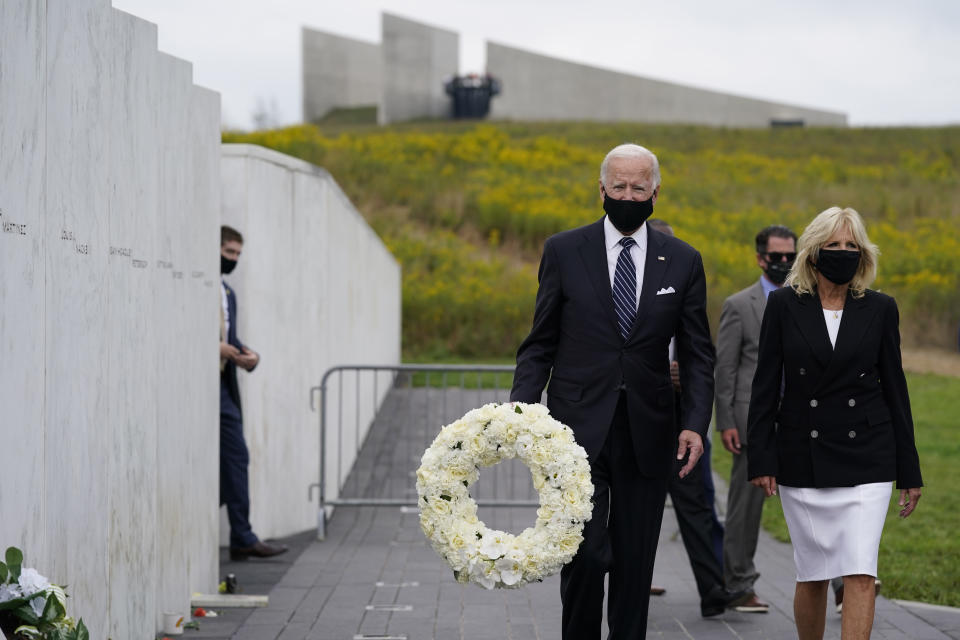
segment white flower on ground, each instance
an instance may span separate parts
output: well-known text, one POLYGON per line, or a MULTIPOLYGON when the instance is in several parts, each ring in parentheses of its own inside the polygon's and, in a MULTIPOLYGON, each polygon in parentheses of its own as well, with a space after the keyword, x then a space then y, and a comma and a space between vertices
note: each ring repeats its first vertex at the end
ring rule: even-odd
POLYGON ((0 585, 0 603, 2 603, 22 597, 22 591, 18 584, 8 584, 0 585))
POLYGON ((28 597, 40 591, 44 591, 50 587, 50 582, 33 568, 27 568, 22 570, 18 581, 24 597, 28 597))

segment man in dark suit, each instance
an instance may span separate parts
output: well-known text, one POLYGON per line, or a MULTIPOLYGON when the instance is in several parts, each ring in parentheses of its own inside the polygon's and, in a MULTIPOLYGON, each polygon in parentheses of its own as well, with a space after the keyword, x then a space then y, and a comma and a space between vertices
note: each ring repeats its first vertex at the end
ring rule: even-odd
MULTIPOLYGON (((250 556, 267 557, 288 551, 286 546, 269 544, 259 540, 252 530, 249 520, 249 502, 248 476, 249 454, 245 443, 237 375, 237 367, 252 372, 259 362, 259 355, 242 344, 237 335, 237 300, 233 290, 222 280, 221 287, 220 394, 220 503, 226 505, 230 528, 230 559, 241 560, 250 556)), ((225 275, 233 271, 242 252, 243 241, 242 234, 225 224, 221 229, 221 273, 225 275)))
MULTIPOLYGON (((701 615, 708 617, 722 614, 727 607, 741 605, 750 599, 751 594, 742 590, 733 594, 725 589, 721 557, 713 538, 718 527, 722 545, 723 530, 717 518, 714 508, 714 491, 710 463, 710 440, 704 436, 704 455, 687 476, 682 478, 676 472, 668 475, 668 489, 684 547, 688 556, 701 600, 701 615)), ((675 341, 671 341, 669 349, 670 371, 676 397, 675 419, 679 427, 679 410, 682 405, 682 388, 680 380, 675 341)), ((662 219, 652 218, 647 221, 648 228, 654 229, 671 237, 675 236, 672 227, 662 219)), ((652 587, 650 595, 658 595, 657 587, 652 587)), ((675 471, 679 471, 681 463, 677 460, 675 471)), ((661 588, 659 593, 666 591, 661 588)))
POLYGON ((649 592, 668 479, 673 466, 673 452, 686 461, 679 473, 683 478, 694 468, 703 450, 702 439, 711 418, 714 352, 705 311, 706 295, 701 255, 684 242, 647 228, 645 221, 651 214, 661 186, 657 157, 641 146, 629 144, 614 148, 602 162, 599 188, 606 216, 590 225, 556 234, 545 242, 539 273, 539 283, 532 330, 519 348, 511 401, 538 402, 549 378, 546 400, 553 416, 573 429, 577 441, 588 453, 594 486, 594 508, 577 555, 561 572, 562 627, 565 640, 600 638, 605 574, 609 571, 610 588, 608 618, 611 639, 645 637, 649 592), (675 335, 683 395, 679 438, 674 426, 674 391, 669 372, 668 345, 675 335))

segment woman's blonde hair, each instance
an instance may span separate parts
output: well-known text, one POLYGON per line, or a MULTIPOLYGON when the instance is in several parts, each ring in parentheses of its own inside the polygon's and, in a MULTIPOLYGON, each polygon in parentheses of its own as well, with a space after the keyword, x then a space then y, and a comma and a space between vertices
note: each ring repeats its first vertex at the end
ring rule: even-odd
POLYGON ((852 235, 860 250, 861 257, 859 266, 850 284, 850 290, 855 298, 861 298, 876 276, 879 253, 877 246, 870 241, 861 216, 853 208, 842 208, 834 206, 820 213, 814 219, 805 229, 799 239, 797 256, 785 283, 801 294, 813 294, 817 285, 817 273, 813 263, 819 261, 819 252, 837 230, 846 227, 852 235))

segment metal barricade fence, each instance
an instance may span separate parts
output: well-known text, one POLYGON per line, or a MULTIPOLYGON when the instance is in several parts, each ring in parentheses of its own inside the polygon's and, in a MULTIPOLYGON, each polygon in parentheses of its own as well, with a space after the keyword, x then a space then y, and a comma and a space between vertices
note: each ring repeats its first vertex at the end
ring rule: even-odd
MULTIPOLYGON (((451 423, 470 410, 492 402, 507 402, 512 384, 514 367, 507 365, 410 365, 345 365, 333 367, 324 374, 320 385, 311 389, 311 409, 318 411, 315 399, 319 396, 320 451, 319 460, 319 482, 310 486, 310 498, 315 487, 319 488, 318 507, 318 539, 324 539, 328 506, 384 506, 417 507, 416 472, 422 455, 444 425, 451 423)), ((471 488, 471 494, 480 507, 537 507, 539 501, 528 470, 520 461, 510 460, 481 471, 480 478, 471 488)))

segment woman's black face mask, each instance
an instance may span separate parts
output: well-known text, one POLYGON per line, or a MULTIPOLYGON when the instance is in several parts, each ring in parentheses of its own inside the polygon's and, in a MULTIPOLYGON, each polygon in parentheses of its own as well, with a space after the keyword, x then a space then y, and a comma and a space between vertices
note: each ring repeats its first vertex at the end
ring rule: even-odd
POLYGON ((834 284, 841 285, 849 283, 855 275, 859 267, 861 255, 859 251, 845 250, 827 250, 821 249, 815 266, 822 275, 834 284))

